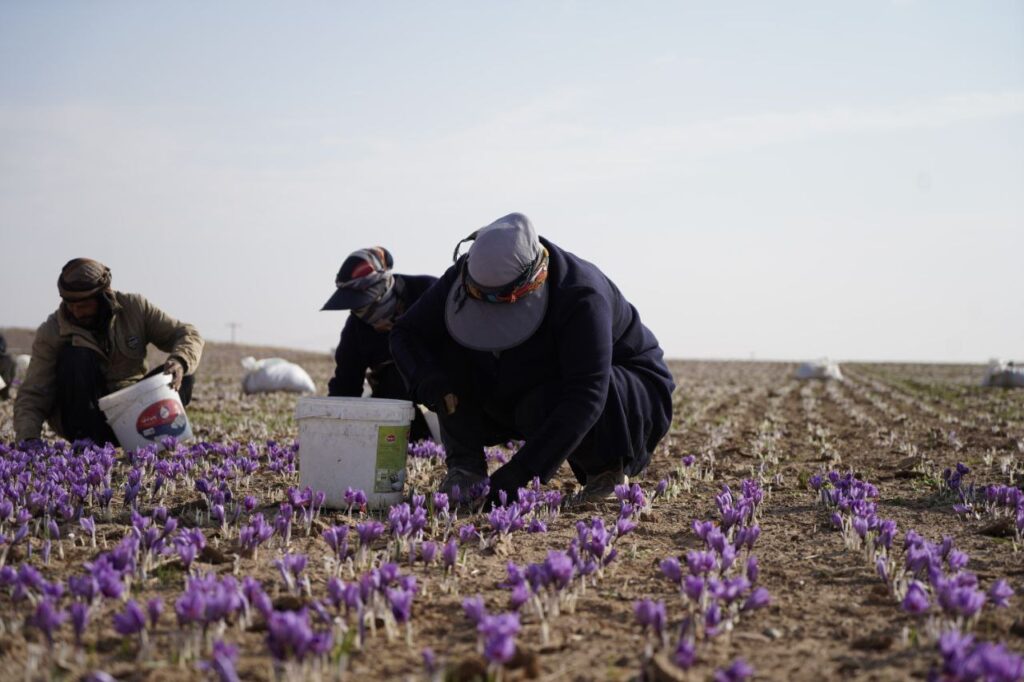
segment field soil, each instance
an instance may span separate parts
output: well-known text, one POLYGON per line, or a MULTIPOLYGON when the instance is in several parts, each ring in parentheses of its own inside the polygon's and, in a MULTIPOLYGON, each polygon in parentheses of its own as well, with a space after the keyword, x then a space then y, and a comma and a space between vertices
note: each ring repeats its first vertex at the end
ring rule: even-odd
MULTIPOLYGON (((675 361, 670 364, 677 379, 674 425, 638 482, 651 494, 661 479, 676 476, 683 456, 694 455, 705 473, 669 499, 657 498, 634 532, 620 540, 618 556, 599 581, 580 595, 574 609, 552 621, 549 643, 542 644, 538 619, 524 611, 516 667, 503 670, 503 679, 582 680, 705 679, 740 656, 765 680, 922 680, 941 662, 935 646, 921 637, 921 622, 900 609, 862 552, 848 549, 807 485, 810 476, 831 470, 850 471, 879 487, 879 516, 896 520, 901 535, 912 528, 932 542, 951 535, 984 587, 1004 577, 1018 594, 1008 609, 987 609, 973 631, 980 639, 1003 643, 1018 653, 1024 651, 1024 551, 982 519, 961 519, 952 510, 955 499, 944 488, 941 471, 963 461, 976 485, 1021 483, 1024 466, 1024 391, 980 388, 981 365, 844 364, 844 382, 798 381, 791 363, 675 361), (743 618, 732 632, 711 642, 690 671, 677 670, 661 656, 645 663, 649 640, 635 621, 633 604, 640 599, 665 600, 672 630, 683 616, 683 599, 657 568, 660 560, 701 546, 690 522, 717 518, 714 497, 725 483, 737 491, 743 478, 758 480, 767 492, 756 551, 761 567, 760 583, 771 593, 770 605, 743 618)), ((501 586, 509 559, 521 564, 543 561, 548 549, 566 549, 578 522, 600 516, 614 526, 618 507, 589 505, 566 508, 545 533, 517 533, 511 546, 497 551, 471 548, 454 588, 437 566, 404 563, 402 569, 417 576, 421 590, 414 601, 412 647, 403 635, 391 642, 380 632, 348 658, 341 676, 352 680, 427 679, 420 651, 429 646, 452 677, 470 679, 479 669, 476 630, 462 613, 462 598, 481 594, 491 612, 508 609, 509 591, 501 586)), ((184 586, 185 570, 173 563, 132 590, 134 599, 162 596, 168 605, 145 653, 113 632, 110 621, 120 605, 108 602, 94 612, 83 652, 69 653, 70 626, 62 628, 63 653, 43 654, 40 636, 22 624, 32 609, 0 591, 0 679, 78 679, 97 669, 126 680, 204 679, 194 665, 176 662, 180 640, 172 605, 184 586)), ((323 396, 334 365, 329 355, 209 343, 188 411, 198 439, 216 442, 288 442, 297 437, 294 394, 241 395, 242 356, 284 357, 302 364, 323 396)), ((230 557, 230 542, 219 542, 216 524, 207 524, 203 533, 228 556, 196 562, 200 571, 256 577, 281 600, 281 579, 272 562, 284 552, 271 542, 255 559, 230 557)), ((265 647, 265 633, 257 625, 246 630, 230 627, 223 637, 240 648, 238 670, 242 679, 269 680, 281 677, 265 647)), ((324 512, 310 537, 297 532, 288 551, 308 554, 313 597, 325 597, 327 547, 318 529, 352 521, 343 511, 324 512)), ((50 563, 12 553, 7 563, 32 562, 48 580, 78 573, 97 553, 84 544, 65 543, 63 559, 52 557, 50 563)), ((269 520, 298 477, 261 471, 252 487, 269 520)), ((181 486, 163 504, 194 526, 199 493, 181 486)), ((437 460, 422 465, 410 483, 428 494, 444 472, 437 460)), ((98 524, 101 541, 112 548, 126 533, 125 513, 98 524)), ((0 442, 11 444, 11 402, 0 404, 0 442)), ((571 495, 577 486, 567 467, 548 485, 571 495)), ((460 515, 459 522, 487 528, 486 515, 460 515)), ((323 671, 323 679, 335 679, 339 666, 323 671)))

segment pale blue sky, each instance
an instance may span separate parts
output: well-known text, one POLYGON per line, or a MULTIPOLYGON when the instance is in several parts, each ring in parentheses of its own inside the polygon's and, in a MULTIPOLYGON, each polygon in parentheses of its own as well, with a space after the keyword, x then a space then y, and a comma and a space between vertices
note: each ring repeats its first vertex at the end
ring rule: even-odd
POLYGON ((670 356, 956 360, 1024 356, 1024 3, 1018 2, 576 2, 186 3, 0 1, 0 227, 2 251, 0 326, 37 326, 57 305, 55 279, 64 261, 83 254, 110 264, 116 288, 139 292, 215 340, 229 337, 228 322, 238 322, 240 341, 325 350, 335 344, 345 313, 320 313, 342 259, 355 248, 381 243, 393 251, 399 272, 441 274, 459 238, 511 210, 528 214, 541 234, 603 268, 635 304, 670 356))

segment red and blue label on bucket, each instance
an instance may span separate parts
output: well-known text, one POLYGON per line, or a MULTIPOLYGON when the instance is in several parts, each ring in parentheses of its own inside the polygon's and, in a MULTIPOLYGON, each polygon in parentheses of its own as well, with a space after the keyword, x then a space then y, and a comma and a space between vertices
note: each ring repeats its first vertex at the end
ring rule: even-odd
POLYGON ((187 417, 179 401, 171 399, 164 399, 156 402, 148 406, 138 417, 136 423, 136 430, 143 437, 151 440, 170 436, 177 437, 181 435, 188 426, 187 417))

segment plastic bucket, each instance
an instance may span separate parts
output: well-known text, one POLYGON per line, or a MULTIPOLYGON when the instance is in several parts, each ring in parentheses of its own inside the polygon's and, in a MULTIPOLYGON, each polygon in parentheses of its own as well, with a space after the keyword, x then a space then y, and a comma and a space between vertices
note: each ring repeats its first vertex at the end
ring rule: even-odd
POLYGON ((98 404, 125 452, 155 444, 162 448, 161 439, 172 436, 180 441, 190 439, 192 435, 191 426, 177 392, 170 387, 172 377, 167 374, 157 374, 99 399, 98 404))
POLYGON ((371 398, 303 397, 298 400, 295 414, 299 429, 299 456, 300 486, 324 492, 326 507, 345 509, 344 493, 348 487, 366 492, 369 507, 378 508, 401 503, 405 479, 407 447, 414 406, 410 401, 371 398))

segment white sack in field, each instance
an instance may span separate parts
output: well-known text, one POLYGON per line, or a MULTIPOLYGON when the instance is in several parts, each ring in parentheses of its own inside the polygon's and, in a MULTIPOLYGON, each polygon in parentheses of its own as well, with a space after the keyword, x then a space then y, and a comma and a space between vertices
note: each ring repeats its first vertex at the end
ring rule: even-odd
POLYGON ((991 360, 987 369, 986 374, 982 382, 982 386, 1001 387, 1009 388, 1020 387, 1024 387, 1024 367, 1015 365, 1012 361, 1007 362, 1002 360, 995 359, 991 360))
POLYGON ((25 354, 20 354, 14 357, 15 363, 15 374, 11 385, 16 386, 21 384, 27 372, 31 359, 31 355, 25 354))
POLYGON ((802 380, 816 379, 825 380, 833 379, 841 381, 843 378, 838 363, 823 358, 812 362, 805 362, 800 364, 796 372, 796 378, 802 380))
POLYGON ((240 363, 248 371, 243 380, 243 391, 248 394, 281 391, 301 393, 312 393, 316 391, 315 385, 308 373, 298 365, 281 358, 272 358, 257 360, 251 356, 244 358, 240 363))

